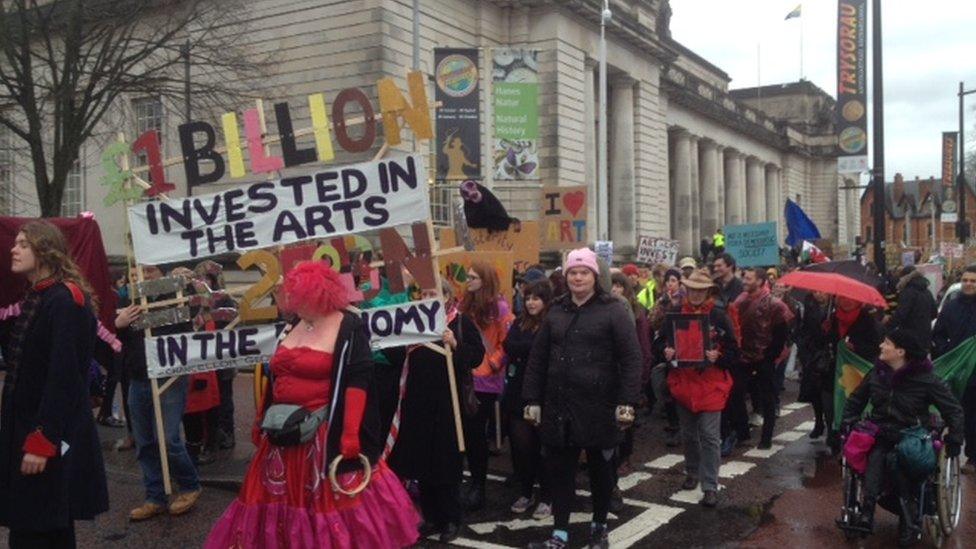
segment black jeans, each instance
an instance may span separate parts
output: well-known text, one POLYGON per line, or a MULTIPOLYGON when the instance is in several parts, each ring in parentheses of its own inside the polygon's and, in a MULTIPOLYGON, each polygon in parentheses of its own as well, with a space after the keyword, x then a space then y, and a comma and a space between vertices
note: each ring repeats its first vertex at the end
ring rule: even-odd
POLYGON ((864 489, 865 501, 870 505, 875 504, 883 491, 885 479, 888 479, 894 489, 897 496, 904 499, 915 500, 921 489, 921 482, 915 481, 906 475, 897 467, 892 470, 886 470, 886 459, 889 453, 894 452, 896 442, 878 438, 869 455, 864 480, 864 489))
MULTIPOLYGON (((544 458, 548 475, 548 481, 552 495, 555 530, 568 530, 570 513, 572 508, 575 494, 575 477, 578 466, 580 453, 585 448, 575 447, 545 447, 544 458)), ((586 447, 588 473, 590 477, 591 496, 593 512, 593 522, 605 524, 609 510, 611 493, 615 482, 614 459, 615 450, 592 447, 586 447)))
POLYGON ((721 429, 722 439, 726 438, 734 432, 740 440, 747 440, 750 434, 749 419, 746 402, 746 397, 752 380, 749 366, 742 364, 734 364, 730 370, 733 378, 733 386, 728 400, 722 414, 721 429))
POLYGON ((113 407, 116 387, 121 381, 123 385, 122 390, 123 411, 126 415, 127 420, 127 390, 128 380, 123 377, 123 370, 122 355, 113 353, 111 359, 107 361, 107 372, 104 397, 98 415, 98 419, 102 419, 107 418, 113 415, 113 407))
POLYGON ((774 432, 776 420, 776 409, 778 401, 778 388, 777 369, 774 363, 760 363, 748 366, 749 370, 754 370, 754 385, 763 419, 761 442, 770 442, 774 432))
POLYGON ((460 524, 461 520, 461 505, 459 499, 460 483, 435 483, 420 481, 419 485, 421 510, 425 521, 442 528, 449 523, 460 524))
POLYGON ((472 485, 482 489, 486 480, 489 455, 489 448, 487 430, 488 425, 494 413, 494 405, 498 396, 497 394, 476 392, 476 396, 479 402, 479 408, 475 415, 464 420, 464 432, 468 465, 471 476, 472 485))
POLYGON ((537 428, 533 426, 522 418, 520 414, 510 413, 508 417, 508 433, 511 446, 511 455, 514 473, 520 484, 520 495, 528 498, 532 497, 535 481, 540 481, 540 500, 544 502, 550 502, 548 485, 541 473, 542 469, 541 443, 537 428))
POLYGON ((235 372, 231 371, 217 371, 219 394, 220 392, 220 403, 216 412, 216 426, 222 431, 228 434, 233 435, 235 431, 234 422, 234 415, 235 411, 233 397, 233 391, 235 372))
POLYGON ((9 533, 9 547, 12 549, 74 549, 76 545, 74 523, 63 529, 44 531, 41 532, 11 529, 9 533))

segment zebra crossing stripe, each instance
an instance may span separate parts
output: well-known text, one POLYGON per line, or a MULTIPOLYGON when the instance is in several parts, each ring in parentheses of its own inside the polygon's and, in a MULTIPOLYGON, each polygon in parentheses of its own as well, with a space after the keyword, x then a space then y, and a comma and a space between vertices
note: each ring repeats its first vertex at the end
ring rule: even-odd
POLYGON ((610 547, 619 548, 631 547, 660 527, 666 524, 679 514, 684 512, 684 508, 667 506, 651 503, 648 509, 610 532, 608 538, 610 547))

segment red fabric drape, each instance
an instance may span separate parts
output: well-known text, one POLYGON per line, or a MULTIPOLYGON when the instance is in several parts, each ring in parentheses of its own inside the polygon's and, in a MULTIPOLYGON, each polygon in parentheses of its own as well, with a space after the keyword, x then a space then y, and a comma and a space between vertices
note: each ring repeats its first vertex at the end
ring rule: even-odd
MULTIPOLYGON (((78 218, 51 218, 45 219, 60 229, 67 239, 70 253, 96 294, 99 307, 99 320, 110 330, 114 332, 114 319, 117 306, 117 298, 109 272, 108 262, 97 222, 91 218, 76 217, 78 218)), ((27 288, 27 280, 11 273, 10 251, 21 226, 35 218, 0 217, 0 272, 4 281, 0 286, 0 307, 14 303, 22 299, 27 288)))

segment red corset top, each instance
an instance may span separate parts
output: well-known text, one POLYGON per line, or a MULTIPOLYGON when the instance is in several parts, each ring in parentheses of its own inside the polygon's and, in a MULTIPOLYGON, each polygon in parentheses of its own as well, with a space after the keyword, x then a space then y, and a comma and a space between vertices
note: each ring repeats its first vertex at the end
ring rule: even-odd
POLYGON ((298 347, 292 348, 279 346, 271 360, 271 370, 274 377, 273 390, 273 400, 277 403, 297 404, 311 410, 325 406, 329 401, 331 396, 330 392, 333 357, 331 353, 306 347, 298 347))

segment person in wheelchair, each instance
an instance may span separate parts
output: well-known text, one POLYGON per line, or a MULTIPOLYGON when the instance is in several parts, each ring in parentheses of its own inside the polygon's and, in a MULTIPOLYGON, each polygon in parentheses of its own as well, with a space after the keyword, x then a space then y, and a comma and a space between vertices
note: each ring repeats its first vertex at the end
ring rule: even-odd
POLYGON ((895 329, 887 335, 880 345, 880 355, 873 368, 847 400, 842 417, 842 432, 848 433, 860 419, 868 403, 872 406, 866 418, 878 426, 874 444, 868 455, 867 467, 864 477, 864 506, 859 522, 853 526, 868 534, 872 532, 875 505, 883 491, 884 478, 889 479, 898 502, 899 526, 899 545, 908 546, 920 539, 921 530, 918 520, 917 497, 926 478, 909 474, 896 447, 903 437, 903 430, 928 423, 930 405, 936 407, 948 429, 948 433, 944 440, 948 457, 958 457, 964 434, 962 407, 945 383, 933 373, 932 363, 927 357, 927 349, 914 333, 901 329, 895 329))

